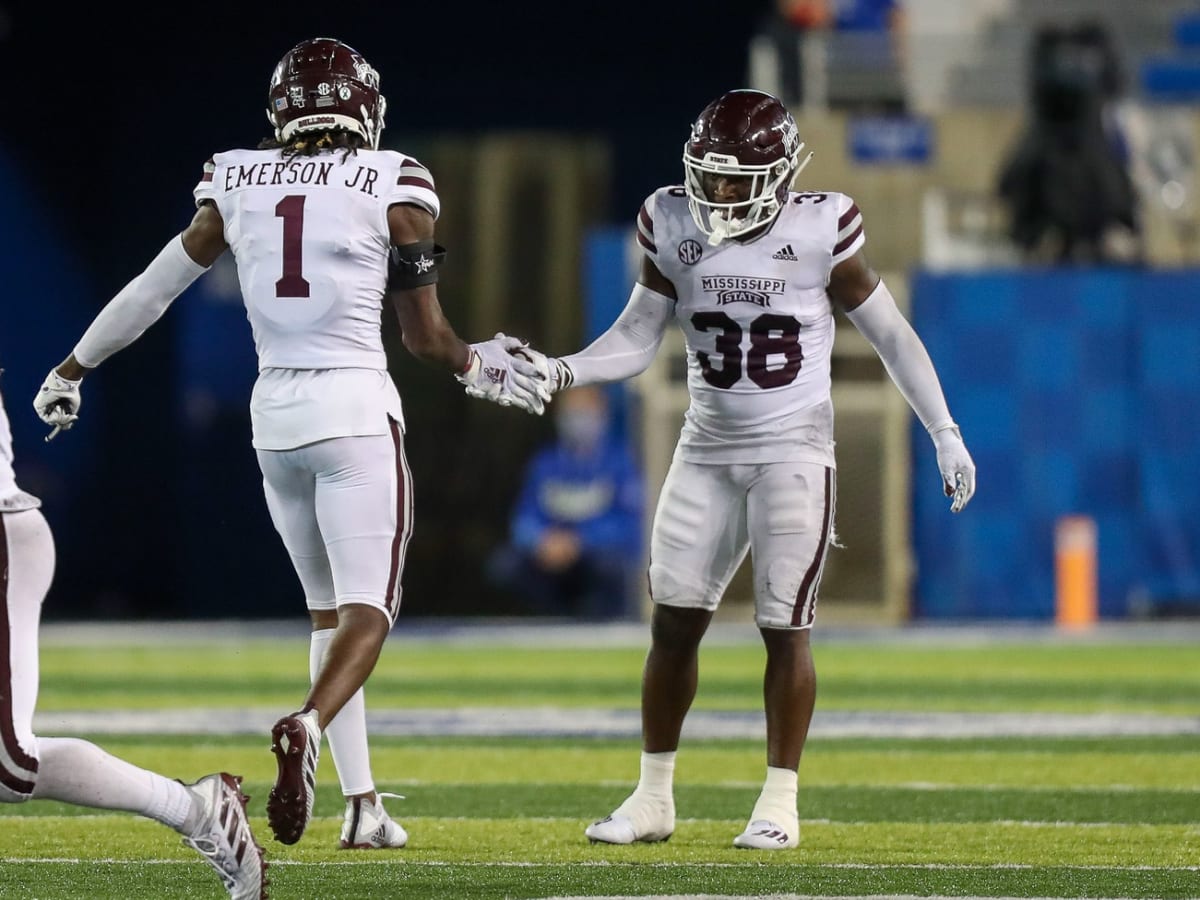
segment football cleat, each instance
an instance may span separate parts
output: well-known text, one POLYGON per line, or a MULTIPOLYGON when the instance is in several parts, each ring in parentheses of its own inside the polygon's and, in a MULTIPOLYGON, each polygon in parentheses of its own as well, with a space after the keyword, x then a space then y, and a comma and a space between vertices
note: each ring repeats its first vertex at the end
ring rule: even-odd
POLYGON ((673 798, 661 799, 640 796, 635 793, 628 798, 610 815, 591 824, 585 830, 585 835, 592 843, 629 844, 636 842, 656 842, 669 840, 674 830, 675 814, 673 798))
POLYGON ((316 773, 321 737, 314 711, 282 717, 273 727, 271 749, 277 760, 277 777, 266 804, 268 823, 278 841, 284 844, 294 844, 299 840, 311 819, 315 792, 316 773))
POLYGON ((383 805, 379 795, 373 803, 361 797, 349 798, 345 811, 340 840, 340 849, 399 849, 406 845, 408 837, 404 827, 390 818, 383 805))
POLYGON ((793 819, 785 825, 766 819, 758 819, 749 823, 745 830, 734 838, 734 846, 743 849, 773 850, 790 849, 799 845, 799 825, 797 819, 793 819))
POLYGON ((265 872, 267 865, 264 860, 262 848, 257 844, 248 823, 245 808, 248 798, 240 791, 241 779, 224 772, 207 776, 185 786, 192 796, 197 823, 195 833, 183 836, 183 843, 199 852, 206 862, 216 870, 232 900, 263 900, 267 897, 265 872))

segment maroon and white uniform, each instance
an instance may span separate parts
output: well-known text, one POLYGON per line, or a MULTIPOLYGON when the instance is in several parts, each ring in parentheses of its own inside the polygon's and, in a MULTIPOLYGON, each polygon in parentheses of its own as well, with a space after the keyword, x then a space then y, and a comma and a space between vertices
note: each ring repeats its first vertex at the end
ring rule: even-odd
POLYGON ((38 628, 41 606, 55 570, 55 549, 51 532, 40 510, 38 499, 18 489, 12 467, 13 454, 9 422, 0 396, 0 803, 24 800, 33 794, 38 772, 37 745, 32 726, 38 683, 38 628))
POLYGON ((825 554, 832 540, 836 490, 830 368, 835 322, 826 288, 832 268, 858 251, 865 242, 861 215, 850 197, 837 193, 791 193, 767 231, 751 241, 724 240, 713 247, 696 226, 683 187, 666 187, 648 197, 638 215, 637 242, 677 291, 674 316, 686 340, 690 402, 673 461, 660 495, 651 540, 650 582, 655 602, 714 609, 748 549, 753 548, 757 623, 767 627, 802 628, 811 626, 825 554))
POLYGON ((214 202, 224 222, 225 237, 233 253, 258 356, 259 372, 250 403, 253 441, 262 468, 268 508, 302 582, 310 610, 331 609, 346 602, 379 606, 393 621, 399 606, 401 571, 412 524, 411 478, 403 450, 403 416, 399 395, 387 370, 380 325, 390 239, 386 213, 393 204, 409 202, 437 216, 441 207, 429 171, 417 161, 398 152, 361 149, 288 157, 278 150, 235 150, 214 155, 194 192, 196 203, 214 202))

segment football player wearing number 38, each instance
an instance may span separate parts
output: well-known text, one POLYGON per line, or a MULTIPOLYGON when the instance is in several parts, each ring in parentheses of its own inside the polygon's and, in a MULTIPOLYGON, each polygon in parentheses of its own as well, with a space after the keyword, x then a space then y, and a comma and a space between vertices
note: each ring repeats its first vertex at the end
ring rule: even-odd
POLYGON ((836 304, 868 339, 931 437, 953 513, 961 511, 973 494, 976 470, 948 408, 927 351, 864 256, 863 218, 853 200, 840 193, 796 193, 789 187, 804 163, 796 123, 778 99, 758 91, 738 90, 721 95, 701 112, 684 147, 685 185, 658 189, 644 202, 636 221, 642 268, 627 306, 612 327, 584 350, 563 358, 538 360, 553 390, 629 378, 648 367, 672 317, 686 336, 690 404, 657 507, 651 537, 649 581, 654 607, 642 691, 643 749, 638 787, 614 812, 585 829, 591 841, 621 844, 667 839, 674 829, 673 773, 682 724, 697 689, 698 647, 727 585, 748 549, 752 552, 756 622, 767 650, 764 689, 767 739, 766 781, 736 846, 764 850, 798 845, 797 773, 814 706, 816 681, 809 640, 826 553, 834 542, 835 472, 830 364, 836 304))
POLYGON ((430 172, 412 156, 378 148, 386 107, 378 73, 356 50, 337 40, 321 37, 297 44, 279 61, 269 82, 267 113, 273 133, 256 148, 219 152, 205 164, 194 194, 197 210, 190 224, 102 309, 66 360, 49 373, 33 404, 54 433, 72 426, 80 409, 79 384, 85 374, 139 337, 187 287, 231 248, 258 355, 259 373, 250 401, 252 440, 262 472, 267 507, 298 574, 312 623, 309 666, 311 688, 300 710, 277 721, 271 733, 279 771, 267 804, 268 821, 279 842, 296 843, 311 817, 319 745, 326 734, 347 804, 340 842, 343 848, 403 847, 408 836, 380 804, 370 768, 363 691, 400 605, 402 569, 413 523, 412 477, 404 454, 404 422, 399 395, 387 369, 380 318, 385 297, 395 309, 406 349, 424 362, 457 375, 474 393, 539 414, 547 397, 532 363, 509 354, 525 342, 504 335, 468 346, 443 315, 435 286, 444 252, 433 240, 440 204, 430 172))

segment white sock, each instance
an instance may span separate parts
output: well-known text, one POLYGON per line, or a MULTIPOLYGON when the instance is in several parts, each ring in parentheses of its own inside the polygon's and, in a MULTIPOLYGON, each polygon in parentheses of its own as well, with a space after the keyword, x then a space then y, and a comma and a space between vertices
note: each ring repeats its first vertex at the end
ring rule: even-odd
POLYGON ((93 808, 129 811, 155 820, 181 831, 192 804, 192 793, 179 782, 133 765, 107 753, 94 744, 79 739, 38 737, 39 770, 33 797, 39 799, 52 799, 93 808))
POLYGON ((785 813, 789 820, 797 817, 798 774, 795 770, 768 766, 764 785, 751 815, 751 822, 763 819, 774 821, 778 824, 786 824, 777 820, 785 813))
POLYGON ((671 798, 673 794, 673 774, 675 765, 676 751, 653 753, 642 752, 640 763, 640 777, 635 793, 656 797, 671 798))
MULTIPOLYGON (((370 765, 365 712, 365 695, 361 686, 345 704, 326 728, 325 732, 344 796, 352 796, 374 792, 374 785, 370 765)), ((322 665, 326 649, 336 629, 324 629, 312 632, 310 643, 310 678, 315 681, 322 665)))

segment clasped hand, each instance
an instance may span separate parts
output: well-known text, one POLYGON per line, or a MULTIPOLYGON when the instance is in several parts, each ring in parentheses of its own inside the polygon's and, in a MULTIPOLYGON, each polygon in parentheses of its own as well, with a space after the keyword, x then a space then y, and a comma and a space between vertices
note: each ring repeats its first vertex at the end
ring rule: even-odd
POLYGON ((489 400, 503 406, 516 406, 532 414, 542 415, 551 396, 544 355, 529 349, 526 341, 499 333, 491 340, 470 345, 471 359, 468 369, 455 377, 465 386, 468 395, 489 400))

